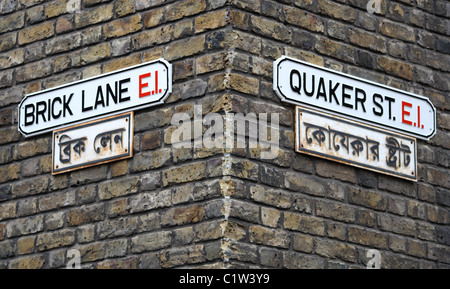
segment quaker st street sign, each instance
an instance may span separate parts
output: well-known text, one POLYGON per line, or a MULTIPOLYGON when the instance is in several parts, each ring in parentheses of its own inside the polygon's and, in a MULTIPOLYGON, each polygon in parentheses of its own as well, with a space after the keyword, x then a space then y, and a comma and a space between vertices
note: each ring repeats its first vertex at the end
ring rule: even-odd
POLYGON ((436 132, 436 110, 428 98, 396 89, 370 81, 287 57, 283 56, 274 62, 274 71, 273 88, 282 101, 297 105, 301 105, 313 108, 339 116, 344 116, 385 129, 391 130, 422 139, 429 140, 436 132))
POLYGON ((99 119, 108 115, 126 112, 162 104, 172 91, 172 65, 163 59, 156 60, 87 79, 67 84, 35 93, 26 95, 19 105, 18 120, 19 131, 27 137, 41 134, 89 120, 99 119))

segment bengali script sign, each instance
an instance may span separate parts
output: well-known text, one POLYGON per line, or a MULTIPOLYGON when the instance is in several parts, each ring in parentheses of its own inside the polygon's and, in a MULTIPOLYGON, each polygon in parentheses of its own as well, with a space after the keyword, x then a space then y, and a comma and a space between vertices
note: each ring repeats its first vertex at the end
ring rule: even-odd
POLYGON ((411 180, 417 180, 416 147, 416 139, 376 128, 342 118, 311 110, 300 107, 296 107, 296 151, 320 157, 358 167, 375 171, 411 180))
POLYGON ((52 166, 52 174, 57 174, 100 164, 126 158, 132 157, 133 145, 133 111, 128 113, 117 115, 71 127, 54 131, 52 149, 53 153, 52 166))

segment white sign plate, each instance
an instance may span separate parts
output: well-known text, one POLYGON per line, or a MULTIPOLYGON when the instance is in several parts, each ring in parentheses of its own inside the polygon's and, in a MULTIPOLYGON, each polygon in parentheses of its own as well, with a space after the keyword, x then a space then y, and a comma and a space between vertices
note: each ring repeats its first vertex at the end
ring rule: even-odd
POLYGON ((26 95, 19 105, 18 117, 19 131, 26 136, 31 136, 41 134, 89 120, 98 119, 110 115, 162 104, 172 91, 172 69, 171 64, 161 58, 154 61, 145 63, 109 73, 46 90, 26 95))
POLYGON ((53 133, 52 154, 52 174, 58 174, 113 161, 132 157, 133 147, 133 112, 129 112, 123 114, 117 115, 54 131, 53 133))
POLYGON ((417 152, 416 139, 382 130, 353 121, 312 110, 296 107, 296 151, 370 170, 410 180, 417 181, 417 152))
POLYGON ((274 75, 273 88, 282 101, 298 105, 302 105, 340 116, 349 117, 359 121, 422 139, 429 140, 436 132, 436 110, 428 98, 399 90, 383 85, 311 64, 283 56, 274 62, 274 75))

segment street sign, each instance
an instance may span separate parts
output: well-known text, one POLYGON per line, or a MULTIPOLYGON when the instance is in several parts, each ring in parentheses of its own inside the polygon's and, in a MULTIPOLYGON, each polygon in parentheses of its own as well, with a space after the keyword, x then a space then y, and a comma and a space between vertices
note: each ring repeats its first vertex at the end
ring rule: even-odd
POLYGON ((23 99, 19 105, 18 116, 19 131, 27 137, 41 134, 89 120, 98 119, 110 115, 144 108, 162 104, 172 91, 172 65, 163 59, 157 60, 141 64, 98 76, 27 95, 23 99))
POLYGON ((118 160, 132 157, 133 149, 133 112, 129 112, 122 114, 113 116, 54 131, 53 133, 52 152, 52 173, 53 175, 88 167, 118 160))
POLYGON ((366 169, 410 180, 417 181, 417 148, 416 139, 403 135, 380 129, 347 119, 296 106, 296 151, 299 152, 366 169))
POLYGON ((436 132, 436 110, 428 98, 403 91, 353 76, 283 56, 274 62, 274 71, 273 88, 282 101, 297 105, 302 105, 316 109, 339 116, 346 116, 384 129, 388 129, 425 140, 429 140, 436 132))

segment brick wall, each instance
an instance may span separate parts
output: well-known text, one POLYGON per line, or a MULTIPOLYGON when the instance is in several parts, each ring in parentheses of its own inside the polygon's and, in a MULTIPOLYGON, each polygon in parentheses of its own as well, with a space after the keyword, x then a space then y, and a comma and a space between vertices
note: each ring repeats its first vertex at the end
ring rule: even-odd
POLYGON ((67 266, 69 249, 79 249, 83 268, 171 268, 178 267, 225 268, 366 268, 369 248, 381 251, 381 268, 450 268, 450 236, 449 217, 450 195, 449 168, 450 152, 450 76, 450 6, 447 1, 419 0, 381 1, 381 11, 371 15, 366 9, 367 1, 343 0, 330 1, 320 0, 189 0, 175 1, 153 0, 61 0, 51 1, 0 0, 0 268, 58 268, 67 266), (285 55, 429 97, 437 109, 437 133, 429 142, 418 140, 418 182, 412 182, 300 154, 294 152, 294 106, 282 103, 272 89, 273 60, 285 55), (17 129, 17 107, 24 95, 162 57, 173 64, 173 92, 164 105, 135 112, 134 158, 54 176, 51 175, 51 133, 25 139, 17 129), (176 148, 171 137, 175 127, 170 123, 174 114, 182 112, 192 116, 196 105, 202 105, 202 113, 279 113, 280 152, 276 159, 261 159, 262 148, 215 148, 176 148))

